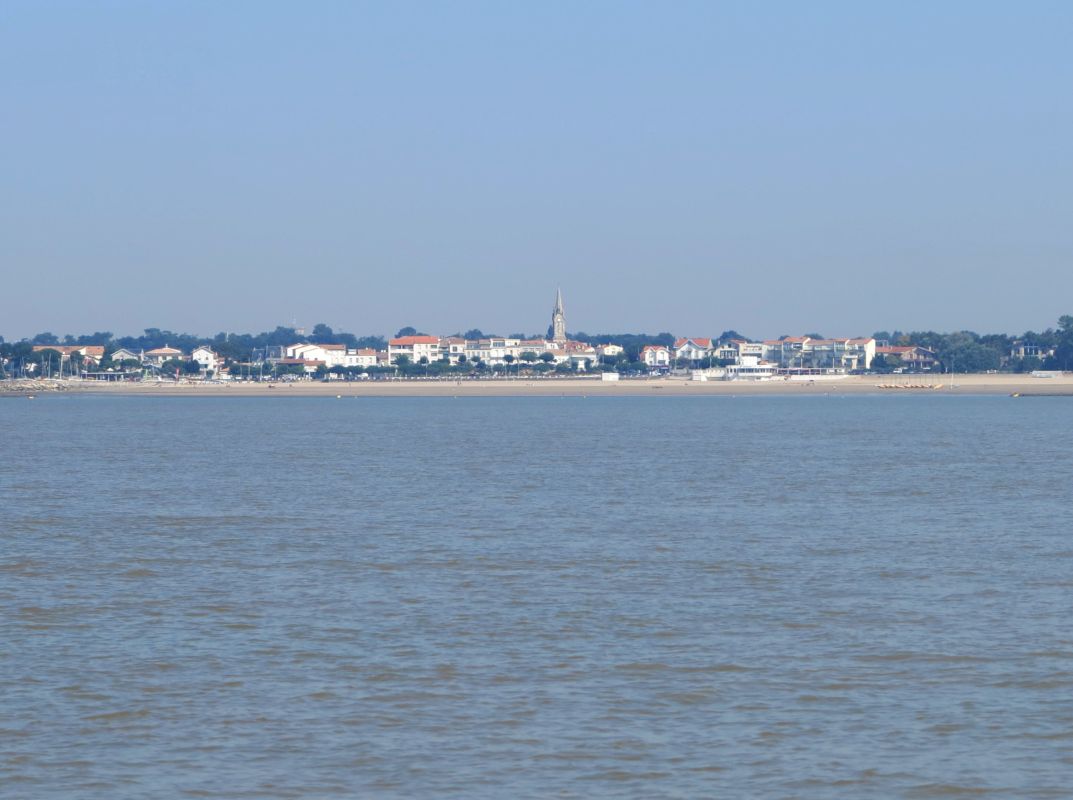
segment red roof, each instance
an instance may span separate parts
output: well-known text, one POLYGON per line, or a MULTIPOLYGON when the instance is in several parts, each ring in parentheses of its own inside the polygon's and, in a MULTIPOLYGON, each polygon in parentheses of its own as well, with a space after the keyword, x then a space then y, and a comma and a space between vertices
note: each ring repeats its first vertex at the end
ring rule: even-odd
POLYGON ((439 337, 431 336, 406 336, 392 339, 388 342, 392 346, 412 346, 416 344, 439 344, 439 337))
POLYGON ((712 346, 712 342, 711 338, 681 338, 675 342, 675 347, 679 348, 690 342, 691 342, 700 347, 709 348, 712 346))

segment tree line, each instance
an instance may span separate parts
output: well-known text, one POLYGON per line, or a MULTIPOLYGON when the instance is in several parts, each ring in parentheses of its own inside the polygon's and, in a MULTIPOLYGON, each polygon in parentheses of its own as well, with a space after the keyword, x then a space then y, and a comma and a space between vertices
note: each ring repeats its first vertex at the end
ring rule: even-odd
MULTIPOLYGON (((318 344, 342 344, 352 349, 387 349, 387 339, 381 335, 360 336, 336 330, 321 322, 305 335, 294 328, 279 326, 273 330, 255 334, 222 332, 208 337, 149 327, 139 336, 116 336, 106 331, 60 337, 48 331, 16 342, 7 342, 0 336, 0 360, 45 366, 50 355, 46 353, 33 353, 33 345, 104 345, 107 366, 111 366, 110 355, 121 348, 136 352, 170 346, 188 353, 199 346, 209 346, 227 363, 249 363, 255 355, 268 349, 303 342, 318 344)), ((970 331, 943 333, 932 331, 877 331, 873 335, 876 340, 894 345, 921 346, 934 353, 943 371, 976 372, 1001 369, 1023 373, 1036 369, 1073 370, 1073 315, 1065 315, 1058 320, 1057 327, 1038 332, 1028 331, 1018 336, 1003 334, 980 334, 970 331), (1013 358, 1009 355, 1016 341, 1039 349, 1044 355, 1013 358)), ((647 345, 673 346, 676 337, 669 333, 593 333, 577 332, 569 335, 573 340, 593 345, 614 344, 623 348, 623 355, 602 359, 603 366, 626 370, 639 361, 641 350, 647 345)), ((475 328, 455 334, 468 340, 499 338, 475 328)), ((716 338, 721 342, 737 339, 751 340, 734 330, 726 330, 716 338)), ((397 332, 397 336, 420 335, 417 328, 408 325, 397 332)), ((543 335, 512 333, 507 339, 542 339, 543 335)), ((881 358, 875 365, 881 369, 896 364, 898 359, 881 358)), ((539 366, 539 352, 531 365, 539 366)), ((81 360, 76 356, 70 360, 77 365, 81 360)), ((406 365, 412 369, 430 365, 406 365)), ((808 334, 814 338, 824 338, 817 334, 808 334)))

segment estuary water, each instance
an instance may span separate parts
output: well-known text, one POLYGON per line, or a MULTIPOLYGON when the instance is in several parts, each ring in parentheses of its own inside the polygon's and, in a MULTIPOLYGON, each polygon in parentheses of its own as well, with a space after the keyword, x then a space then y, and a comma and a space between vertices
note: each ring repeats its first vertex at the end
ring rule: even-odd
POLYGON ((1073 790, 1073 400, 1063 398, 945 397, 326 399, 59 396, 0 400, 0 798, 652 798, 1070 797, 1073 790))

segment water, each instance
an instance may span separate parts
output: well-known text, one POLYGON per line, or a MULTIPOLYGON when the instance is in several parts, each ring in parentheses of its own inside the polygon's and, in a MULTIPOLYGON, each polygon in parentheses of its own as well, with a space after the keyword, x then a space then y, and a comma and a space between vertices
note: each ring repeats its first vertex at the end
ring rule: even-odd
POLYGON ((1066 399, 907 397, 801 398, 176 399, 50 396, 0 401, 0 794, 3 798, 630 797, 1068 797, 1073 780, 1073 547, 1069 525, 1073 403, 1066 399))

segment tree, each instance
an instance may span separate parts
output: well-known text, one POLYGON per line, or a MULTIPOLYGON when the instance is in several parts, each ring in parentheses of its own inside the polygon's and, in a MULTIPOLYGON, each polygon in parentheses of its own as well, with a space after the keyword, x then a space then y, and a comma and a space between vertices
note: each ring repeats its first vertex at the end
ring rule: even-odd
POLYGON ((731 329, 722 332, 716 341, 723 342, 728 342, 732 340, 737 340, 752 341, 735 330, 731 329))
POLYGON ((554 361, 554 355, 551 353, 546 351, 540 354, 539 359, 545 363, 545 364, 549 364, 554 361))
POLYGON ((469 330, 462 334, 462 338, 469 340, 478 340, 484 338, 489 338, 479 329, 474 328, 469 330))
POLYGON ((1056 337, 1054 361, 1059 369, 1066 370, 1073 368, 1073 315, 1063 315, 1058 321, 1058 329, 1056 337))
POLYGON ((535 362, 538 358, 537 354, 533 351, 525 351, 520 354, 520 358, 522 361, 530 364, 535 362))
POLYGON ((396 338, 398 338, 417 335, 417 329, 411 326, 407 326, 400 329, 399 330, 396 335, 396 338))
POLYGON ((324 344, 334 343, 334 333, 331 327, 323 323, 319 323, 314 326, 312 333, 311 341, 315 343, 324 344))
POLYGON ((404 370, 411 365, 411 360, 409 356, 405 355, 399 355, 395 357, 393 363, 399 368, 404 370))

